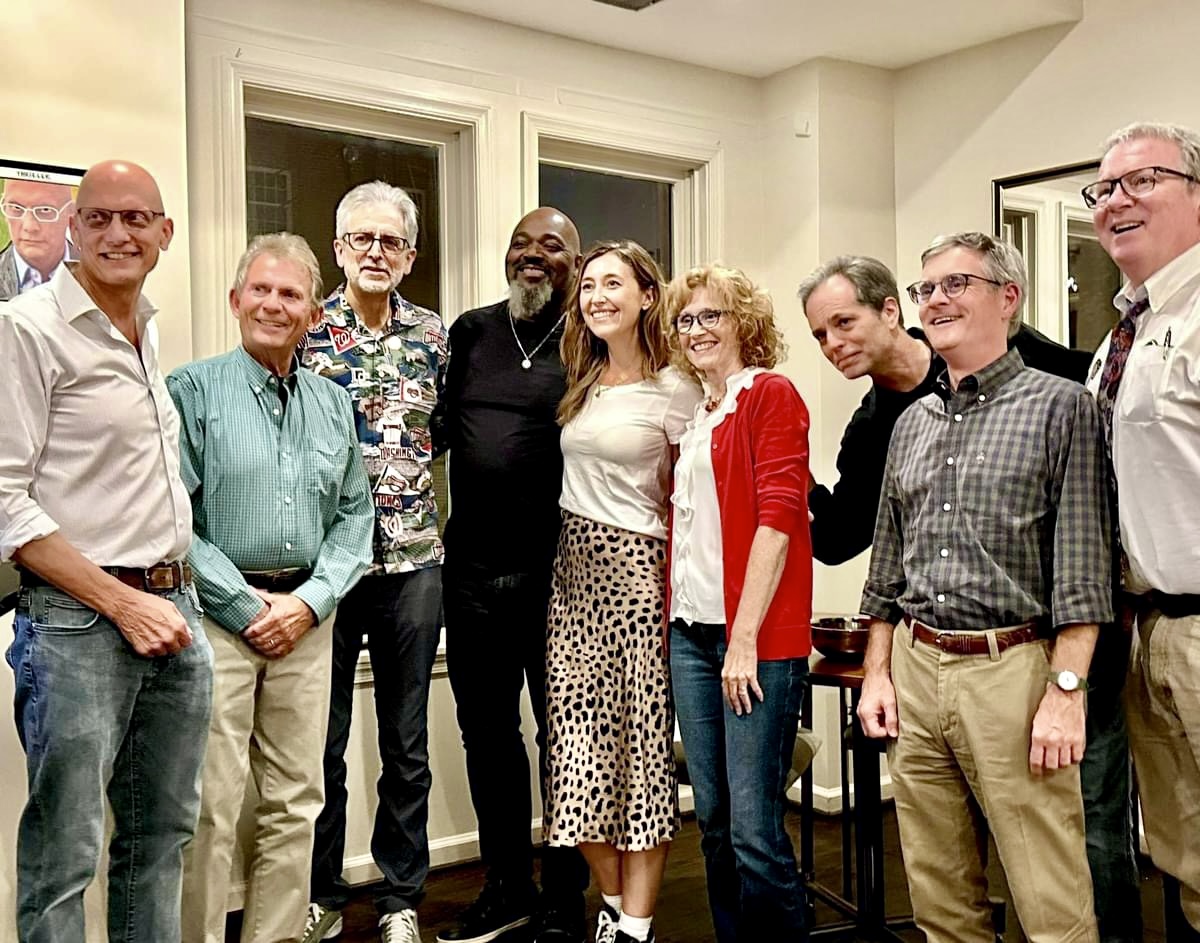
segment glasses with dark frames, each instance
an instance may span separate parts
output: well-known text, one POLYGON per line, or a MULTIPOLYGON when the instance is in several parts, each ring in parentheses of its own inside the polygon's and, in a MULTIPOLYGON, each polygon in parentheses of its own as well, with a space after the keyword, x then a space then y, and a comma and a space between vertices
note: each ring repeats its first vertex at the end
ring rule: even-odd
POLYGON ((690 334, 697 323, 702 329, 711 329, 717 325, 722 317, 726 312, 712 309, 706 309, 693 313, 684 313, 677 316, 673 322, 673 327, 677 334, 690 334))
POLYGON ((389 234, 358 231, 343 234, 342 240, 354 250, 360 252, 365 252, 370 250, 377 240, 381 249, 385 254, 396 255, 409 248, 410 244, 406 238, 389 234))
POLYGON ((78 207, 77 217, 84 228, 94 231, 103 231, 108 229, 114 217, 118 217, 126 230, 145 230, 157 219, 166 215, 164 212, 147 209, 129 209, 121 210, 96 207, 78 207))
POLYGON ((1118 186, 1131 198, 1144 196, 1150 193, 1159 181, 1160 175, 1187 180, 1192 183, 1198 182, 1196 176, 1173 169, 1160 166, 1150 166, 1129 171, 1119 177, 1097 181, 1085 187, 1080 191, 1086 206, 1093 209, 1108 202, 1118 186))
POLYGON ((944 295, 948 298, 956 297, 963 294, 967 288, 971 279, 1002 287, 1003 282, 970 273, 951 273, 937 281, 918 281, 907 287, 907 294, 914 303, 923 304, 928 302, 937 288, 941 288, 944 295))

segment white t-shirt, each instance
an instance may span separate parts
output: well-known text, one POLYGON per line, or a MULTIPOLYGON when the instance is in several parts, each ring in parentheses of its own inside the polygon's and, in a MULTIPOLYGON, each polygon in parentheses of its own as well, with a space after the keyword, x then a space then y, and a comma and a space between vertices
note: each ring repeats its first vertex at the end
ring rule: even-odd
POLYGON ((561 508, 591 520, 661 539, 666 539, 666 506, 671 483, 671 445, 677 444, 703 395, 698 384, 669 366, 652 379, 614 387, 593 386, 581 411, 562 429, 561 442, 564 459, 563 487, 560 502, 561 508))

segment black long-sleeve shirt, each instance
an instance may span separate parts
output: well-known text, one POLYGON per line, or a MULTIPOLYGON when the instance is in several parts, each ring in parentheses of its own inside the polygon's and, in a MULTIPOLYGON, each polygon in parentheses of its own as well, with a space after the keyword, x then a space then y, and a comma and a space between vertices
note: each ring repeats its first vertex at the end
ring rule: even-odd
MULTIPOLYGON (((836 462, 840 478, 831 490, 819 484, 809 493, 809 509, 813 517, 811 532, 814 558, 828 565, 837 565, 859 554, 871 545, 890 440, 896 422, 907 407, 934 390, 936 378, 945 368, 945 363, 934 353, 927 374, 918 386, 908 392, 895 392, 873 384, 853 415, 844 432, 836 462)), ((1063 347, 1027 325, 1022 326, 1008 344, 1019 349, 1026 366, 1081 383, 1085 381, 1091 358, 1089 353, 1063 347)), ((924 333, 918 328, 910 328, 909 334, 925 342, 924 333)))
POLYGON ((559 352, 558 312, 545 312, 535 319, 511 321, 506 301, 464 313, 450 328, 451 356, 447 371, 444 401, 437 426, 440 438, 435 447, 449 449, 450 513, 444 536, 447 567, 467 565, 502 574, 548 569, 554 554, 560 526, 559 497, 562 484, 562 461, 556 412, 566 387, 559 352), (524 355, 513 336, 514 329, 531 361, 530 369, 521 368, 524 355))

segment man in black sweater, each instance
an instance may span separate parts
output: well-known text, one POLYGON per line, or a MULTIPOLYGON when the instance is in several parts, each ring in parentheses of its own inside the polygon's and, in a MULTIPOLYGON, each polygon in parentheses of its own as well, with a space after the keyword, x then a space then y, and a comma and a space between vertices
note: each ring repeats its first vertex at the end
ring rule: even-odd
MULTIPOLYGON (((920 328, 904 329, 896 278, 882 262, 865 256, 839 256, 820 266, 801 283, 799 294, 812 332, 827 359, 849 380, 869 375, 873 382, 844 431, 836 462, 840 478, 831 490, 810 479, 809 503, 814 558, 830 566, 845 562, 871 546, 890 438, 901 412, 931 391, 946 365, 929 347, 920 328)), ((1129 639, 1113 627, 1102 627, 1092 660, 1087 721, 1087 748, 1081 766, 1088 854, 1095 887, 1094 897, 1102 943, 1141 939, 1140 899, 1129 812, 1129 772, 1127 738, 1119 695, 1129 654, 1129 639)), ((1017 347, 1026 365, 1083 384, 1092 358, 1087 352, 1065 348, 1027 325, 1018 324, 1009 338, 1009 347, 1017 347)))
POLYGON ((533 920, 535 943, 581 943, 584 936, 584 891, 588 882, 587 866, 576 848, 545 848, 542 853, 542 892, 540 901, 532 880, 530 766, 521 730, 520 695, 526 682, 536 724, 541 772, 545 767, 545 640, 552 565, 559 533, 562 466, 556 411, 565 389, 558 344, 580 257, 580 239, 573 221, 553 208, 539 208, 521 219, 513 233, 504 263, 510 291, 505 301, 464 313, 450 328, 451 354, 441 415, 435 425, 449 450, 450 516, 445 530, 444 601, 448 670, 464 744, 469 787, 477 818, 481 858, 487 867, 487 882, 477 900, 463 911, 456 925, 438 934, 439 943, 487 943, 533 920))

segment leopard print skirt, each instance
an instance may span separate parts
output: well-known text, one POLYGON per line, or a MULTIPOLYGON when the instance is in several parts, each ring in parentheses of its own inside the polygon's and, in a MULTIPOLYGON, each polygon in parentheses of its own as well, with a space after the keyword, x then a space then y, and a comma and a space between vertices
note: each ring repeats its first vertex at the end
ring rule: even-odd
POLYGON ((548 617, 547 677, 548 777, 543 833, 550 845, 573 846, 585 842, 607 843, 625 851, 644 851, 672 838, 680 826, 673 747, 674 717, 663 637, 665 594, 665 542, 565 512, 557 554, 548 617))

